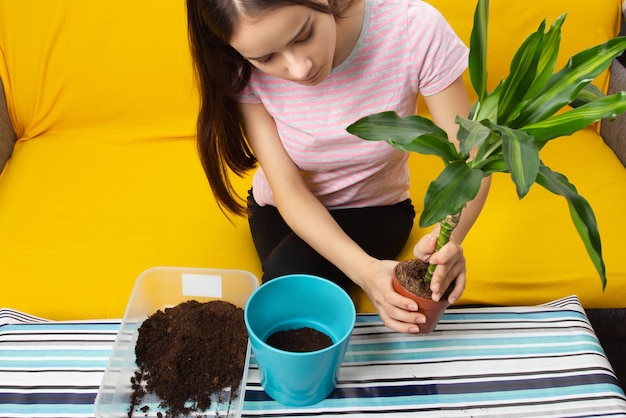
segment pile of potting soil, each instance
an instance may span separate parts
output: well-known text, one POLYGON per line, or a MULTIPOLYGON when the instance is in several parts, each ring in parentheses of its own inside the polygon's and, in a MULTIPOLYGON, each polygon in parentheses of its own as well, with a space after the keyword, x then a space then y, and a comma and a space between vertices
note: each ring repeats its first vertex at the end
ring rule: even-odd
POLYGON ((228 302, 216 301, 202 303, 195 301, 189 301, 163 311, 159 310, 144 321, 139 330, 139 337, 135 348, 136 360, 139 370, 131 380, 133 390, 129 414, 130 418, 137 407, 140 412, 147 412, 148 406, 140 407, 143 397, 148 393, 153 393, 162 401, 161 406, 166 409, 167 416, 189 415, 191 412, 207 410, 211 405, 211 394, 231 385, 233 392, 237 389, 243 376, 248 338, 243 315, 243 310, 228 302))

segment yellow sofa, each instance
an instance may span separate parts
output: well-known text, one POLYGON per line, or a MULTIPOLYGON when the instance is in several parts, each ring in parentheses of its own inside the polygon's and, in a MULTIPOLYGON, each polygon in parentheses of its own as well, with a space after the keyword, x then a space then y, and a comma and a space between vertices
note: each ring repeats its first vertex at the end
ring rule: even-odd
MULTIPOLYGON (((243 269, 262 275, 245 219, 224 217, 214 202, 195 151, 194 132, 198 102, 187 42, 184 2, 167 0, 113 0, 102 2, 30 0, 28 8, 19 0, 0 1, 0 79, 4 88, 0 103, 0 241, 0 305, 51 319, 121 317, 136 278, 144 269, 161 265, 243 269)), ((486 207, 464 245, 468 263, 468 287, 460 304, 537 304, 576 293, 586 308, 626 308, 626 259, 622 241, 626 235, 622 214, 626 201, 626 171, 623 164, 603 140, 596 125, 576 134, 550 143, 542 157, 548 166, 567 175, 594 207, 602 236, 608 279, 606 291, 602 292, 600 281, 571 222, 565 201, 537 187, 520 203, 508 176, 495 176, 486 207)), ((491 0, 489 70, 492 88, 506 72, 514 49, 545 17, 550 24, 560 13, 569 13, 564 28, 560 66, 575 52, 614 37, 619 32, 621 7, 620 0, 548 0, 537 3, 491 0)), ((474 2, 433 1, 467 43, 471 29, 474 2)), ((435 158, 412 156, 413 200, 419 209, 425 189, 441 165, 435 158)), ((416 227, 400 259, 410 258, 413 244, 425 232, 416 227)), ((614 148, 624 151, 625 137, 610 126, 614 148)), ((235 180, 242 196, 250 185, 250 177, 235 180)), ((601 89, 608 89, 608 72, 594 81, 601 89)), ((362 296, 356 295, 360 310, 372 309, 362 296)))

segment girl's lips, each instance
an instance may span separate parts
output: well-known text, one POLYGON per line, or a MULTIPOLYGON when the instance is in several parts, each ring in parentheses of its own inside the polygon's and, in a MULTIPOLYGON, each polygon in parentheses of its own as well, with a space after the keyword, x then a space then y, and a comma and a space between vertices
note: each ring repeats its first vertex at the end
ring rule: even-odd
POLYGON ((310 84, 316 81, 319 76, 321 72, 321 69, 318 69, 312 76, 304 80, 299 81, 304 84, 310 84))

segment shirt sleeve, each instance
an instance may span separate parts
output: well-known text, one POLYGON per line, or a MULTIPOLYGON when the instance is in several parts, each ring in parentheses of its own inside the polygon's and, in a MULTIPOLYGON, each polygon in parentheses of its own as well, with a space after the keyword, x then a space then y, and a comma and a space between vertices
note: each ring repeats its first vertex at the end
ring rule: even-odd
POLYGON ((408 39, 411 44, 412 60, 416 70, 415 74, 417 86, 422 95, 427 96, 440 92, 453 83, 466 70, 468 63, 468 49, 439 11, 427 3, 419 0, 410 4, 408 16, 408 39))
POLYGON ((260 98, 254 94, 251 87, 249 82, 248 84, 241 92, 236 95, 236 101, 240 103, 253 104, 257 104, 261 103, 260 98))

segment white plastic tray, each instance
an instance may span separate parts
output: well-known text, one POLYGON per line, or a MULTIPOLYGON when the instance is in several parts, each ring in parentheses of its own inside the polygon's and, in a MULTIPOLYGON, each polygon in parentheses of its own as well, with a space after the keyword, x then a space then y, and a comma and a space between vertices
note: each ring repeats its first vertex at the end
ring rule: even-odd
MULTIPOLYGON (((142 273, 137 279, 129 302, 95 401, 95 413, 98 418, 122 417, 127 418, 130 407, 130 398, 132 393, 131 378, 138 369, 136 364, 135 347, 138 336, 138 330, 145 319, 156 311, 190 300, 205 302, 216 300, 225 300, 243 309, 249 297, 259 287, 258 279, 251 273, 239 270, 231 270, 167 267, 154 267, 142 273)), ((215 393, 209 410, 197 413, 202 416, 230 417, 240 417, 242 409, 244 396, 240 391, 246 384, 251 345, 248 343, 245 365, 241 382, 238 389, 231 393, 231 387, 215 393)), ((150 408, 144 412, 136 407, 133 416, 154 417, 160 412, 165 416, 165 409, 159 407, 160 400, 154 395, 146 394, 140 406, 150 408)))

